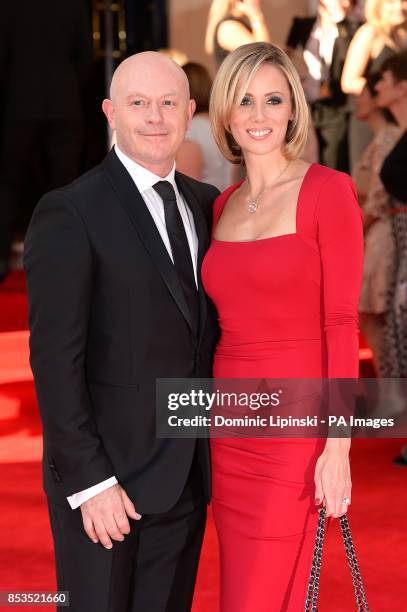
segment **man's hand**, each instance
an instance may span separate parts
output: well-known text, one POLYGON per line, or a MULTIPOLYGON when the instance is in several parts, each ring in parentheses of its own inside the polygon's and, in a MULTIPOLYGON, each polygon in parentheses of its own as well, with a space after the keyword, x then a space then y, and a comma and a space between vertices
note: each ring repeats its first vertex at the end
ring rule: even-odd
POLYGON ((141 520, 141 515, 136 512, 134 505, 124 490, 119 484, 115 484, 85 502, 80 506, 83 520, 84 529, 91 540, 95 543, 100 542, 107 549, 112 549, 112 539, 118 541, 124 541, 124 534, 130 533, 130 526, 127 516, 136 520, 141 520))

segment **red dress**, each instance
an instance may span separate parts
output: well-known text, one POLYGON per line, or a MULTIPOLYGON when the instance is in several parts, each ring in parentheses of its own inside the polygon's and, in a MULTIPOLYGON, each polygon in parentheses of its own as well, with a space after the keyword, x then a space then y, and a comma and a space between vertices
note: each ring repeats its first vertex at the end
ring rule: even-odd
MULTIPOLYGON (((352 181, 348 176, 314 163, 307 171, 298 196, 295 233, 252 241, 232 242, 213 239, 203 262, 202 277, 205 288, 217 308, 222 335, 215 354, 214 373, 215 378, 242 378, 275 377, 298 378, 338 377, 351 378, 358 376, 358 321, 357 308, 362 274, 363 240, 361 216, 352 181)), ((325 444, 324 439, 251 438, 220 438, 211 440, 213 476, 213 509, 220 545, 221 569, 221 612, 297 612, 303 611, 317 520, 314 479, 315 463, 325 444)), ((214 205, 214 228, 228 198, 239 185, 234 185, 220 195, 214 205)))

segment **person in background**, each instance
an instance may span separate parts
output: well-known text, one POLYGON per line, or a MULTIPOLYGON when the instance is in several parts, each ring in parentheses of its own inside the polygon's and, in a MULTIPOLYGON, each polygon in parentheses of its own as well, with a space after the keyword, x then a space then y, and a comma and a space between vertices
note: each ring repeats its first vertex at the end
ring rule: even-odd
POLYGON ((176 158, 177 170, 198 180, 214 185, 222 192, 230 183, 232 166, 221 154, 213 138, 208 114, 210 93, 212 82, 209 74, 205 67, 199 64, 191 62, 182 67, 188 78, 191 97, 196 102, 196 110, 185 137, 184 141, 179 150, 176 158))
MULTIPOLYGON (((361 93, 369 73, 379 71, 383 62, 390 57, 404 48, 407 42, 407 3, 403 0, 367 0, 365 6, 365 13, 366 21, 356 32, 349 47, 343 70, 341 82, 342 90, 347 94, 357 95, 361 93)), ((351 166, 355 165, 371 139, 372 135, 366 123, 359 122, 353 113, 351 117, 349 132, 351 166)))
POLYGON ((40 181, 43 189, 48 190, 62 186, 79 175, 84 131, 84 92, 92 60, 91 34, 87 8, 84 0, 77 0, 61 3, 50 0, 35 1, 23 0, 16 3, 2 3, 2 18, 0 22, 0 64, 2 79, 2 129, 0 137, 0 282, 8 272, 10 250, 20 203, 22 187, 27 178, 29 164, 36 155, 40 161, 40 181))
MULTIPOLYGON (((407 171, 407 51, 404 51, 386 60, 382 67, 382 77, 375 87, 378 93, 378 103, 381 107, 389 109, 395 118, 401 130, 401 136, 385 160, 380 175, 384 185, 392 197, 390 210, 396 250, 396 266, 394 271, 389 299, 389 313, 386 319, 384 338, 386 349, 382 371, 382 376, 398 379, 407 377, 407 171)), ((396 383, 392 387, 395 391, 392 401, 395 410, 401 411, 406 409, 406 398, 401 385, 396 383)), ((396 465, 407 467, 407 444, 402 447, 400 454, 393 460, 396 465)))
POLYGON ((379 106, 390 110, 400 128, 402 135, 384 162, 381 176, 386 187, 393 196, 390 203, 390 210, 396 250, 396 268, 394 272, 389 304, 389 313, 386 319, 385 339, 386 353, 383 365, 383 376, 403 378, 407 376, 407 200, 406 193, 399 187, 393 186, 391 176, 394 182, 403 181, 403 176, 406 172, 406 165, 397 179, 392 169, 389 174, 388 168, 392 165, 392 159, 400 155, 401 149, 405 147, 407 124, 407 50, 385 61, 382 70, 382 77, 376 85, 379 106))
POLYGON ((214 57, 217 66, 219 66, 228 54, 241 45, 253 42, 270 41, 270 36, 261 7, 260 0, 213 0, 210 9, 205 38, 205 52, 214 57))
POLYGON ((389 110, 378 107, 375 86, 381 77, 380 73, 372 73, 367 78, 366 83, 360 95, 355 99, 357 119, 367 122, 373 134, 373 138, 357 164, 353 174, 353 178, 357 188, 359 202, 362 208, 365 242, 364 268, 359 306, 359 318, 361 330, 373 354, 373 359, 376 375, 381 374, 380 361, 382 353, 382 338, 388 302, 388 296, 394 261, 394 249, 391 222, 389 212, 390 197, 380 178, 380 170, 384 160, 399 138, 400 132, 389 110))
POLYGON ((366 82, 367 75, 371 72, 377 72, 386 59, 403 49, 407 42, 407 9, 405 0, 367 0, 365 6, 366 22, 357 30, 349 47, 342 75, 341 83, 342 89, 345 93, 356 95, 360 94, 366 82))
MULTIPOLYGON (((318 139, 312 118, 310 106, 309 105, 310 114, 308 128, 308 134, 302 157, 306 161, 310 163, 317 163, 319 160, 319 146, 318 139)), ((288 47, 286 51, 287 54, 297 71, 308 103, 309 102, 307 92, 308 69, 302 54, 299 50, 288 47)))
POLYGON ((347 49, 359 23, 354 13, 355 0, 319 0, 317 17, 305 18, 295 17, 286 42, 287 47, 301 50, 309 74, 303 82, 308 101, 312 104, 314 122, 319 141, 321 163, 342 171, 349 171, 347 134, 348 130, 349 112, 346 95, 341 91, 340 82, 347 49))

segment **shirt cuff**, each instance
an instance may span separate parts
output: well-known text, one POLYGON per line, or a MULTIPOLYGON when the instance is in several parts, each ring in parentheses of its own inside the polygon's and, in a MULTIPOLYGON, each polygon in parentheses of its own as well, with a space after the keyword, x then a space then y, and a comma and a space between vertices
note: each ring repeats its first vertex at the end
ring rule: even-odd
POLYGON ((67 499, 72 509, 76 509, 83 503, 87 501, 99 493, 105 490, 118 483, 118 482, 115 476, 113 476, 95 485, 84 490, 67 497, 67 499))

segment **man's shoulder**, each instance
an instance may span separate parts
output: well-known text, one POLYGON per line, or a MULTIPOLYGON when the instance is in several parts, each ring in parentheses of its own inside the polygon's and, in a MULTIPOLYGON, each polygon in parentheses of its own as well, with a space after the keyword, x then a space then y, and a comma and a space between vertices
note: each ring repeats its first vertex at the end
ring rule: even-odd
POLYGON ((80 208, 83 203, 88 202, 99 195, 102 195, 106 189, 106 180, 102 165, 100 164, 81 175, 68 184, 57 188, 44 194, 40 202, 48 202, 57 201, 61 204, 70 205, 74 204, 75 206, 80 208))

